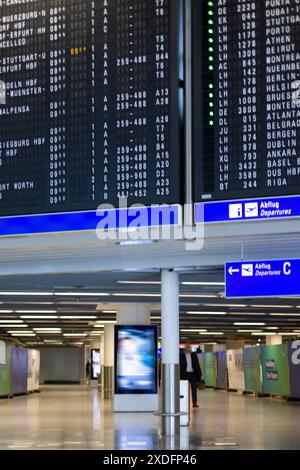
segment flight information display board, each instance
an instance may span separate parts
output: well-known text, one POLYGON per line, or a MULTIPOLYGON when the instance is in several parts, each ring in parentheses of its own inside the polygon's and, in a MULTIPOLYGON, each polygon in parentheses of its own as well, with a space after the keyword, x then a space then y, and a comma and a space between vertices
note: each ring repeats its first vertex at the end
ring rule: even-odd
POLYGON ((195 197, 196 201, 300 194, 300 2, 296 0, 217 0, 195 1, 193 6, 194 36, 194 114, 195 197))
POLYGON ((180 203, 180 175, 178 105, 178 1, 172 0, 0 0, 0 81, 1 85, 0 106, 0 216, 90 210, 95 210, 102 203, 117 205, 120 197, 127 197, 129 204, 180 203))

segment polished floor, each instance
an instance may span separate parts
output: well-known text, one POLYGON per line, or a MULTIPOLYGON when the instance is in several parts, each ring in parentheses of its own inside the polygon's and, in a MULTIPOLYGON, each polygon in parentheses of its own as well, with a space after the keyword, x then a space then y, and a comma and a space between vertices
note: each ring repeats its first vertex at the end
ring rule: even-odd
POLYGON ((121 449, 228 449, 300 449, 300 402, 289 402, 208 390, 199 392, 200 408, 193 411, 190 428, 181 428, 181 436, 175 442, 164 439, 161 434, 161 419, 150 414, 112 414, 111 402, 102 400, 100 394, 94 389, 76 386, 53 386, 42 388, 42 393, 16 398, 12 400, 0 399, 0 449, 98 449, 102 450, 121 449))

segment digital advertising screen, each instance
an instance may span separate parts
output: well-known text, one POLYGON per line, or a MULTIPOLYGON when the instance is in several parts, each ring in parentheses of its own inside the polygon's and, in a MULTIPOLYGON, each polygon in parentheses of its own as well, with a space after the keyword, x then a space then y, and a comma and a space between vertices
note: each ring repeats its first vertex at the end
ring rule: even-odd
POLYGON ((97 380, 100 375, 100 369, 101 365, 100 358, 100 350, 98 349, 92 349, 91 352, 91 379, 93 380, 97 380))
POLYGON ((115 326, 115 394, 157 394, 157 328, 154 326, 115 326))

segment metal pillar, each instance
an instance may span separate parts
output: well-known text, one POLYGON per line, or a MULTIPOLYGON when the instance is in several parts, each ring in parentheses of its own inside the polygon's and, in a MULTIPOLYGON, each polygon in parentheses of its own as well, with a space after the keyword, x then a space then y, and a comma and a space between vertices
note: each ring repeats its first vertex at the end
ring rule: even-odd
POLYGON ((163 434, 168 437, 176 436, 180 430, 180 382, 179 359, 179 278, 178 273, 171 270, 166 269, 161 271, 161 297, 162 319, 162 375, 163 397, 163 411, 162 415, 163 421, 163 434))
POLYGON ((114 324, 107 324, 104 328, 104 364, 102 372, 103 376, 103 385, 102 390, 103 388, 104 399, 111 399, 113 395, 114 389, 114 324))

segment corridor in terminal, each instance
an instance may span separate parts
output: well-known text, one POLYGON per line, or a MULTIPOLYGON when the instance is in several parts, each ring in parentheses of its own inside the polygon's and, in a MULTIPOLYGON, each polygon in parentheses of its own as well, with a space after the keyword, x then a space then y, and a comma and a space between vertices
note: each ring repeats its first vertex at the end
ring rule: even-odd
MULTIPOLYGON (((4 399, 0 400, 0 449, 14 449, 18 450, 35 449, 88 449, 92 450, 115 449, 139 449, 143 450, 172 448, 172 443, 164 441, 160 431, 160 419, 152 414, 113 413, 110 400, 104 401, 96 389, 89 389, 84 386, 61 386, 43 386, 41 394, 33 394, 11 400, 4 399)), ((211 390, 199 391, 199 400, 200 408, 193 411, 190 428, 181 427, 180 442, 173 443, 180 450, 212 449, 295 449, 300 447, 299 423, 300 419, 300 402, 292 402, 247 396, 211 390)))

